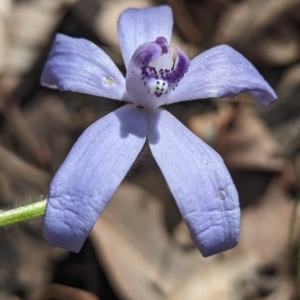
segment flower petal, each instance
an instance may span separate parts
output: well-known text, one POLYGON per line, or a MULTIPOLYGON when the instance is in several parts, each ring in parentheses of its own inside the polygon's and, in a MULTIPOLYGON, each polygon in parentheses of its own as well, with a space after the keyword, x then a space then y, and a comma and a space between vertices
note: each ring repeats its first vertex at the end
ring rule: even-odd
POLYGON ((171 8, 168 6, 160 6, 156 7, 152 7, 143 9, 137 9, 131 8, 124 11, 120 16, 118 22, 118 32, 121 49, 126 68, 127 68, 131 58, 136 49, 142 44, 155 41, 159 37, 165 37, 169 43, 171 37, 173 24, 173 17, 171 8))
POLYGON ((164 110, 157 110, 147 112, 148 124, 148 139, 151 150, 167 182, 180 210, 182 215, 190 230, 193 238, 203 256, 207 256, 232 248, 237 244, 239 236, 240 216, 239 202, 237 192, 231 178, 221 157, 211 148, 186 128, 175 118, 171 114, 164 110))
POLYGON ((125 91, 125 81, 124 77, 111 59, 107 55, 104 51, 94 44, 84 39, 72 38, 62 34, 57 34, 56 36, 41 78, 41 84, 47 87, 53 88, 57 88, 62 91, 70 91, 121 100, 125 91))
POLYGON ((179 86, 175 90, 170 98, 169 103, 191 100, 202 98, 219 97, 233 97, 242 92, 250 92, 261 106, 266 106, 275 101, 277 97, 273 90, 248 60, 232 48, 226 45, 221 45, 206 51, 192 60, 188 71, 180 82, 179 86))
POLYGON ((107 203, 123 179, 145 143, 146 135, 146 117, 143 110, 137 109, 130 105, 125 105, 91 125, 81 136, 72 149, 52 181, 44 221, 44 234, 46 239, 50 244, 73 251, 78 252, 97 219, 107 203))

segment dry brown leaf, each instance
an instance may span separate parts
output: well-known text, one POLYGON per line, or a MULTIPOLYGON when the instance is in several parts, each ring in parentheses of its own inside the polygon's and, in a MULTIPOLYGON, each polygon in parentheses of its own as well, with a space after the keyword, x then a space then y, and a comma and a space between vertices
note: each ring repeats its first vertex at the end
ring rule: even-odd
POLYGON ((294 25, 287 22, 281 22, 280 24, 276 24, 265 30, 264 34, 254 37, 250 44, 248 51, 246 50, 247 55, 251 55, 249 51, 253 51, 252 59, 268 65, 282 66, 294 62, 299 59, 300 55, 300 39, 297 28, 296 29, 294 25), (255 53, 253 49, 252 50, 251 44, 255 46, 255 53))
POLYGON ((274 136, 281 146, 285 155, 290 158, 294 158, 300 147, 300 141, 299 137, 300 127, 299 111, 300 107, 299 103, 300 81, 300 64, 295 64, 284 72, 277 88, 278 101, 268 108, 260 111, 260 115, 273 127, 273 132, 274 136))
POLYGON ((66 105, 67 101, 63 98, 61 94, 46 94, 41 93, 36 96, 23 110, 24 117, 30 127, 41 145, 41 149, 44 153, 44 155, 47 159, 47 167, 53 172, 57 170, 66 156, 74 141, 70 134, 70 124, 71 114, 66 105))
POLYGON ((204 259, 200 254, 196 248, 186 251, 173 241, 168 235, 162 221, 162 208, 160 202, 150 194, 134 185, 126 183, 119 188, 114 196, 99 219, 91 233, 91 240, 102 263, 113 285, 123 299, 137 300, 141 299, 146 300, 160 299, 164 294, 189 274, 215 258, 204 259))
POLYGON ((294 295, 294 290, 292 281, 288 273, 288 268, 285 262, 287 256, 289 252, 289 244, 290 222, 293 211, 293 204, 291 200, 285 193, 278 181, 274 180, 270 185, 268 191, 257 205, 245 209, 242 213, 242 218, 240 240, 238 246, 234 249, 223 253, 225 259, 212 261, 209 265, 196 271, 180 283, 163 299, 174 300, 184 299, 187 300, 211 300, 261 299, 259 293, 261 288, 270 288, 269 292, 272 297, 267 299, 274 299, 278 300, 289 299, 294 295), (268 266, 274 266, 276 273, 268 275, 268 266))
POLYGON ((216 32, 214 39, 216 43, 221 43, 225 41, 232 43, 243 44, 275 21, 278 16, 282 15, 296 7, 300 4, 299 0, 287 0, 283 1, 279 0, 267 0, 263 1, 257 0, 251 0, 247 1, 243 1, 236 4, 226 11, 221 18, 219 24, 219 28, 216 32))
POLYGON ((48 185, 50 181, 50 177, 47 173, 31 164, 23 160, 15 155, 11 152, 4 148, 5 147, 0 146, 0 174, 1 200, 2 204, 11 205, 20 201, 28 201, 28 199, 35 199, 46 193, 48 189, 48 185))
POLYGON ((258 264, 258 259, 255 257, 247 255, 237 256, 230 260, 224 260, 215 265, 211 265, 193 274, 181 283, 162 300, 183 300, 181 299, 190 300, 234 300, 240 298, 235 298, 236 294, 234 290, 234 284, 237 279, 243 276, 258 264))
POLYGON ((52 299, 61 300, 101 300, 95 295, 81 289, 66 286, 57 284, 50 284, 48 285, 37 292, 29 299, 32 300, 54 300, 52 299))
POLYGON ((4 65, 5 53, 5 48, 7 43, 6 36, 6 32, 5 27, 10 11, 12 3, 12 1, 10 0, 2 0, 0 3, 0 74, 1 74, 3 70, 2 69, 4 65))
POLYGON ((12 91, 20 82, 22 75, 30 70, 40 55, 41 49, 47 46, 56 27, 66 12, 67 5, 78 0, 44 1, 23 1, 13 2, 11 9, 12 13, 8 15, 5 24, 6 46, 5 44, 3 66, 1 74, 0 89, 1 96, 8 97, 12 91))
POLYGON ((185 37, 190 43, 200 44, 204 42, 203 36, 202 35, 199 29, 194 22, 189 13, 187 10, 185 3, 183 0, 167 0, 167 2, 171 7, 173 11, 174 19, 177 25, 178 26, 185 37))
POLYGON ((7 294, 22 293, 25 295, 31 294, 42 286, 49 282, 52 276, 52 271, 50 267, 50 261, 58 260, 65 256, 66 251, 47 245, 42 236, 42 232, 40 224, 36 220, 20 225, 13 225, 8 228, 0 228, 0 242, 1 246, 0 269, 0 299, 9 299, 7 294), (28 230, 28 228, 32 229, 34 224, 37 225, 33 234, 33 230, 28 230), (2 296, 6 293, 6 297, 2 296))
POLYGON ((294 204, 290 196, 287 195, 278 179, 274 179, 258 204, 244 209, 242 216, 241 230, 241 239, 236 250, 244 252, 252 252, 259 256, 260 258, 271 261, 280 260, 287 254, 289 245, 290 223, 294 207, 294 204))
POLYGON ((236 113, 236 109, 231 105, 227 105, 220 107, 217 111, 213 111, 206 113, 190 117, 187 123, 188 128, 192 130, 193 132, 207 143, 216 147, 217 147, 220 138, 224 133, 224 131, 227 131, 229 125, 232 121, 236 113))
POLYGON ((240 169, 261 170, 275 172, 280 172, 286 163, 282 156, 282 150, 279 144, 277 143, 264 123, 257 115, 252 108, 246 105, 241 105, 231 128, 222 138, 220 151, 230 169, 240 169))
POLYGON ((243 52, 264 63, 264 64, 281 65, 288 64, 296 60, 300 57, 300 42, 297 33, 291 25, 283 20, 283 16, 292 11, 300 9, 300 0, 267 0, 263 1, 257 0, 241 1, 231 8, 224 12, 219 22, 215 35, 212 39, 212 44, 219 44, 226 43, 243 50, 243 52))
POLYGON ((261 110, 260 113, 264 120, 265 118, 269 124, 276 127, 281 126, 281 124, 287 121, 292 121, 291 119, 297 118, 299 116, 300 104, 299 100, 300 84, 300 64, 298 63, 286 69, 286 70, 283 74, 281 79, 276 89, 276 92, 278 96, 278 100, 271 106, 261 110))
POLYGON ((16 137, 20 144, 20 148, 24 150, 29 153, 33 160, 39 164, 39 165, 44 166, 49 163, 50 159, 50 150, 45 143, 43 143, 39 140, 26 120, 19 106, 17 105, 11 104, 6 107, 5 112, 5 116, 7 124, 12 131, 14 136, 16 137))
MULTIPOLYGON (((186 300, 201 299, 221 299, 232 300, 237 288, 236 286, 241 278, 247 280, 256 269, 265 264, 272 263, 280 264, 286 255, 288 246, 289 222, 292 212, 293 206, 279 184, 274 180, 268 191, 258 205, 248 208, 242 214, 241 239, 237 248, 226 252, 220 256, 205 259, 191 251, 181 252, 176 245, 172 244, 161 224, 161 214, 159 202, 142 190, 130 184, 125 184, 120 188, 99 219, 91 234, 92 242, 113 285, 123 299, 182 299, 182 294, 186 300), (185 267, 185 272, 181 269, 185 267)), ((279 284, 276 283, 276 293, 285 292, 289 294, 293 292, 289 279, 283 271, 279 284)), ((240 293, 249 293, 247 289, 240 293)))

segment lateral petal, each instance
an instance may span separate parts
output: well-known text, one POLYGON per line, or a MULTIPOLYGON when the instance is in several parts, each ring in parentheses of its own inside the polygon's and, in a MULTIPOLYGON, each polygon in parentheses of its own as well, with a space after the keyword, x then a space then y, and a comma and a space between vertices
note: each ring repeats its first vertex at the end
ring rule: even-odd
POLYGON ((44 221, 44 234, 47 241, 52 245, 64 248, 75 252, 79 251, 91 229, 107 203, 123 179, 145 143, 147 127, 145 114, 143 110, 137 109, 130 105, 125 105, 94 123, 82 134, 71 150, 69 154, 51 182, 50 189, 44 221))
POLYGON ((141 9, 130 8, 122 12, 118 21, 118 32, 121 50, 126 68, 127 68, 131 58, 136 49, 142 44, 155 41, 159 37, 165 37, 169 43, 171 38, 173 23, 173 16, 171 8, 168 6, 160 6, 156 7, 152 7, 141 9))
POLYGON ((250 92, 261 106, 267 106, 277 99, 276 95, 271 87, 263 78, 255 68, 245 57, 229 46, 225 45, 221 45, 210 49, 197 56, 191 61, 189 69, 169 99, 169 103, 191 100, 202 98, 219 97, 233 97, 242 92, 250 92))
POLYGON ((232 248, 237 244, 239 236, 240 220, 240 213, 238 195, 235 187, 225 165, 221 157, 211 148, 191 132, 169 113, 164 110, 152 110, 147 113, 148 123, 148 139, 151 150, 167 182, 195 242, 204 257, 232 248))
POLYGON ((41 84, 46 87, 59 89, 61 91, 71 91, 76 92, 109 98, 117 100, 121 100, 125 92, 125 79, 117 67, 107 54, 97 46, 91 42, 81 38, 74 38, 61 34, 57 34, 41 77, 41 84))

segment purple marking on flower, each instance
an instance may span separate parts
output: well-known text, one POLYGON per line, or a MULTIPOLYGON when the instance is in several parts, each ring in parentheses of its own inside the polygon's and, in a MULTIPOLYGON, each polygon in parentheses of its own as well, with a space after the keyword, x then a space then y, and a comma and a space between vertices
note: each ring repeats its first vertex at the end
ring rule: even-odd
POLYGON ((126 89, 134 104, 144 107, 151 108, 166 104, 169 98, 169 94, 174 90, 187 71, 190 63, 188 57, 177 47, 178 56, 174 67, 172 56, 172 51, 167 41, 164 37, 158 37, 154 42, 143 44, 136 49, 129 63, 126 79, 126 89), (143 81, 144 84, 135 84, 139 83, 139 79, 143 81))
POLYGON ((177 60, 173 63, 172 52, 169 42, 173 24, 172 11, 167 5, 145 9, 127 9, 121 15, 118 22, 118 30, 121 48, 127 72, 126 80, 109 57, 98 47, 83 39, 75 39, 59 34, 56 37, 41 78, 42 85, 58 89, 95 95, 128 102, 127 104, 94 123, 83 133, 52 180, 44 220, 44 232, 46 239, 50 244, 78 252, 101 212, 123 179, 141 150, 147 138, 151 150, 165 178, 196 244, 203 255, 208 256, 234 247, 239 240, 240 212, 237 192, 222 158, 211 148, 192 133, 170 114, 159 107, 164 104, 209 97, 233 97, 242 92, 249 91, 261 106, 270 105, 276 98, 275 93, 250 62, 229 46, 224 45, 213 48, 199 55, 190 62, 185 54, 177 47, 177 60))

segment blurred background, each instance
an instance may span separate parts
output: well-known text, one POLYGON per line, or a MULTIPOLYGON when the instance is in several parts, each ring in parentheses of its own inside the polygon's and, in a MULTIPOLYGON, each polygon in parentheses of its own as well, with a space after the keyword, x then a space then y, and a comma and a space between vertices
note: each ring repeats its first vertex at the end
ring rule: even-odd
POLYGON ((43 88, 39 85, 39 78, 55 33, 59 32, 75 37, 82 37, 94 42, 110 55, 124 74, 125 70, 119 48, 116 25, 119 14, 126 8, 168 4, 173 10, 175 22, 171 46, 177 45, 192 58, 210 47, 221 44, 229 44, 249 59, 277 92, 279 99, 273 106, 261 109, 249 94, 242 94, 232 99, 205 99, 171 105, 166 108, 191 130, 220 153, 228 166, 239 192, 242 211, 241 237, 239 244, 235 249, 204 259, 194 245, 159 169, 148 149, 134 166, 107 206, 80 253, 74 254, 48 245, 42 236, 42 219, 0 229, 0 299, 19 300, 81 299, 86 300, 255 300, 265 299, 280 300, 300 299, 300 165, 300 31, 300 0, 77 0, 0 0, 0 203, 2 210, 45 198, 52 177, 79 136, 91 123, 122 105, 121 102, 68 92, 63 93, 43 88))

